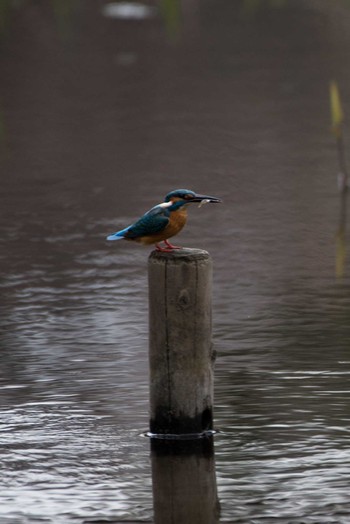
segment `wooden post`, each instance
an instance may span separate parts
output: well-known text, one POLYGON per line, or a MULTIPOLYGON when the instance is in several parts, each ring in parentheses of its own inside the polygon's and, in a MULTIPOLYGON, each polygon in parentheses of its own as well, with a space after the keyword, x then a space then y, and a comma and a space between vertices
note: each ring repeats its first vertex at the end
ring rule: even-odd
POLYGON ((149 258, 149 304, 150 326, 150 431, 153 436, 166 437, 182 435, 187 436, 199 436, 211 431, 213 427, 213 356, 211 334, 211 294, 212 264, 210 256, 206 251, 195 249, 180 249, 169 253, 153 251, 149 258))

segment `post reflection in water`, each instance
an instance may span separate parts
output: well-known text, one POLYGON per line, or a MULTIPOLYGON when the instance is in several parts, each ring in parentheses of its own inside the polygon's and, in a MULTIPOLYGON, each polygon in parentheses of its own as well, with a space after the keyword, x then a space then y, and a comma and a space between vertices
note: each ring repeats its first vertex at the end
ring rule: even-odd
POLYGON ((219 524, 220 510, 216 482, 213 437, 191 440, 177 440, 151 439, 152 480, 153 484, 154 518, 154 524, 219 524))

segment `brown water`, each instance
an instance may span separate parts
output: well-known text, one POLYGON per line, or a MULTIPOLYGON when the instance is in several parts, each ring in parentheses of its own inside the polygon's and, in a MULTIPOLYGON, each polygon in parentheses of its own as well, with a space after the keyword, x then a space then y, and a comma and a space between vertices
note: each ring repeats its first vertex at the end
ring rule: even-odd
POLYGON ((350 114, 350 7, 347 2, 305 1, 254 2, 213 0, 184 2, 182 17, 162 18, 158 11, 142 10, 138 19, 111 17, 100 0, 62 2, 29 0, 3 3, 0 46, 1 198, 0 214, 1 330, 1 464, 0 517, 3 524, 151 521, 153 517, 152 482, 149 441, 139 435, 148 429, 147 298, 147 249, 128 244, 107 245, 104 236, 130 223, 172 189, 185 187, 224 198, 224 205, 192 208, 189 224, 181 235, 182 245, 207 249, 214 259, 214 337, 217 350, 215 424, 220 433, 215 437, 216 479, 221 508, 220 522, 255 523, 348 523, 350 518, 350 285, 348 264, 343 278, 335 279, 335 241, 340 209, 334 140, 329 131, 328 84, 333 77, 339 81, 346 113, 350 114))

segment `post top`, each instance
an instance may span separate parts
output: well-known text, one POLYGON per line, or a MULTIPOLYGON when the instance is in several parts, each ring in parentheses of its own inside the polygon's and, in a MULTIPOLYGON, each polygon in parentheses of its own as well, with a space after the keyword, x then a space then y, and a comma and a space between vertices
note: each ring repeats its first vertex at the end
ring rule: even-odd
POLYGON ((181 260, 181 259, 189 261, 207 260, 211 258, 208 252, 204 250, 192 248, 181 248, 166 252, 154 250, 149 254, 149 260, 163 260, 161 261, 170 260, 181 260))

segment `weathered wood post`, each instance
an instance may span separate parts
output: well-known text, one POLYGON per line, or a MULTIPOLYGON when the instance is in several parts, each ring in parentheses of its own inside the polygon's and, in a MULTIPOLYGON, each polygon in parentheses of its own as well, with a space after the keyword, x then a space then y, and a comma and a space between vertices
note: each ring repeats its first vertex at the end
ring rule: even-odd
POLYGON ((187 436, 199 436, 213 430, 213 355, 211 335, 211 300, 212 260, 206 251, 195 249, 181 249, 169 253, 153 251, 149 258, 149 305, 150 327, 150 432, 152 436, 166 437, 182 435, 187 436))

